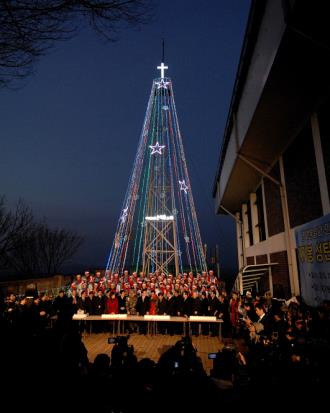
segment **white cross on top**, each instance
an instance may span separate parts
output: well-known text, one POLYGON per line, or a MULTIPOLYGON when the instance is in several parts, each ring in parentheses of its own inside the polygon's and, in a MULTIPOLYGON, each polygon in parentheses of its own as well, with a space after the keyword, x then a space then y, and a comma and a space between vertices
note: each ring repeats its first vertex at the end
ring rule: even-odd
POLYGON ((165 66, 163 62, 162 62, 160 66, 157 67, 157 69, 161 71, 161 78, 163 79, 165 74, 165 70, 168 69, 168 66, 165 66))

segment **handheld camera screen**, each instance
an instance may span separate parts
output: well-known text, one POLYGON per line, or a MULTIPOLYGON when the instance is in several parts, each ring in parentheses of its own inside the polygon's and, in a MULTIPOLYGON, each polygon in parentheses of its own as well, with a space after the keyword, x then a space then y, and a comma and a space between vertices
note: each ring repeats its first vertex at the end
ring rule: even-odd
POLYGON ((209 353, 208 355, 208 359, 216 359, 217 355, 217 353, 209 353))

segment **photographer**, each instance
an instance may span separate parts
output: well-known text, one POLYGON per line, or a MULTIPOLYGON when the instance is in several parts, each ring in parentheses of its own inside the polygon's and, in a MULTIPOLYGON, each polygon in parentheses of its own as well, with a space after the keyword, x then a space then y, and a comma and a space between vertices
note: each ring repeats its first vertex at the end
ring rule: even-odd
POLYGON ((108 339, 109 344, 115 344, 111 352, 111 367, 115 369, 124 368, 132 368, 136 367, 137 363, 137 359, 134 353, 134 348, 132 345, 128 345, 128 340, 130 336, 116 336, 118 337, 108 339))
POLYGON ((232 390, 234 386, 235 377, 237 373, 237 365, 236 354, 235 350, 231 347, 224 347, 222 351, 218 351, 217 353, 213 353, 209 354, 209 359, 213 359, 213 367, 210 372, 213 381, 216 385, 218 389, 222 390, 232 390))
POLYGON ((266 313, 262 304, 258 302, 255 306, 255 312, 258 318, 254 323, 250 318, 246 317, 243 318, 249 331, 250 340, 255 343, 260 342, 261 332, 263 336, 268 336, 271 332, 271 321, 266 313))
POLYGON ((165 375, 195 375, 199 376, 205 374, 202 363, 200 359, 197 355, 197 352, 193 345, 190 336, 185 336, 180 340, 172 347, 164 353, 161 356, 158 363, 158 366, 162 371, 165 375))

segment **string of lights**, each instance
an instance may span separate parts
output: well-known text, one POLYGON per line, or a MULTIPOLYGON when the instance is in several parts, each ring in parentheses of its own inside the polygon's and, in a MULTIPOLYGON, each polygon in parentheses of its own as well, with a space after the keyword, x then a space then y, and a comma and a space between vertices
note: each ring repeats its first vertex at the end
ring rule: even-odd
POLYGON ((166 67, 163 63, 158 67, 161 71, 161 77, 154 80, 152 86, 146 113, 131 176, 119 217, 113 242, 106 266, 107 274, 121 273, 126 269, 137 272, 141 271, 145 273, 158 271, 165 274, 189 271, 196 272, 207 271, 205 259, 189 177, 174 99, 172 80, 164 75, 166 67))

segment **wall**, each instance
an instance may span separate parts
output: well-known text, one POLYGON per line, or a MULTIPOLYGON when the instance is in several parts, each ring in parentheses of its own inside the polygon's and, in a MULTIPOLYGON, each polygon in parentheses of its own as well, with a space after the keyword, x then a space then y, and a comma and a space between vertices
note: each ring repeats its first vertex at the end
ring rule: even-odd
POLYGON ((6 295, 9 291, 19 295, 24 295, 26 290, 29 286, 33 284, 37 288, 39 292, 57 290, 65 286, 71 282, 71 276, 56 275, 51 277, 23 280, 8 281, 0 283, 0 288, 6 295))
POLYGON ((330 111, 330 100, 321 106, 318 111, 318 116, 320 131, 321 141, 323 153, 324 161, 325 172, 327 181, 328 192, 330 192, 330 123, 329 119, 330 111))
POLYGON ((287 251, 279 251, 281 252, 271 253, 270 256, 270 261, 279 264, 272 267, 272 271, 273 293, 274 297, 281 298, 287 298, 291 297, 290 287, 289 274, 287 255, 287 251))
POLYGON ((310 123, 308 123, 297 136, 285 152, 283 158, 289 215, 291 228, 298 226, 315 219, 323 215, 316 163, 312 134, 310 123))
MULTIPOLYGON (((269 237, 280 233, 284 231, 284 227, 283 214, 281 203, 280 190, 278 186, 273 182, 269 179, 265 178, 264 181, 265 203, 266 207, 267 224, 269 237)), ((280 181, 280 175, 279 166, 277 162, 269 173, 272 177, 279 181, 280 181)))

